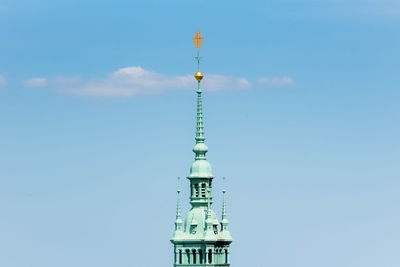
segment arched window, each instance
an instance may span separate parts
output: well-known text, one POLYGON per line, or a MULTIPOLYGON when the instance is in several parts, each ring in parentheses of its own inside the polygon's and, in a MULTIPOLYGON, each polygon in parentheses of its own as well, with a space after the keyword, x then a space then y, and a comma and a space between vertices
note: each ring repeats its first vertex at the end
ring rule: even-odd
POLYGON ((182 264, 182 251, 180 248, 179 253, 179 264, 182 264))
POLYGON ((213 250, 209 249, 208 254, 208 261, 210 265, 212 262, 212 251, 213 250))
POLYGON ((207 184, 203 183, 201 185, 201 193, 202 197, 206 197, 206 185, 207 184))
POLYGON ((192 250, 193 256, 193 264, 196 264, 196 250, 194 249, 192 250))
POLYGON ((200 248, 198 252, 199 254, 199 263, 202 264, 203 264, 203 253, 201 249, 200 248))
POLYGON ((213 225, 213 230, 216 235, 218 234, 218 225, 213 225))
POLYGON ((194 186, 195 188, 195 197, 199 197, 199 184, 195 184, 194 186))
POLYGON ((188 248, 186 251, 187 259, 187 263, 190 264, 190 251, 188 248))

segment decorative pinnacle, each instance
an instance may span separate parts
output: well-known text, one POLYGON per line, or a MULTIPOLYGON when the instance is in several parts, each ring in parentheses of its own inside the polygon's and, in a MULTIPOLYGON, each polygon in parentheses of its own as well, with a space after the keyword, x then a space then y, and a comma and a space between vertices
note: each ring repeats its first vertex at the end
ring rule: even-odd
POLYGON ((177 207, 175 225, 175 231, 173 235, 173 240, 180 239, 183 237, 183 222, 181 218, 180 198, 180 194, 181 190, 179 188, 179 183, 180 177, 178 177, 178 185, 177 194, 178 192, 177 199, 177 207))
POLYGON ((211 189, 209 188, 207 189, 208 193, 208 205, 205 223, 206 227, 206 230, 204 234, 204 239, 207 240, 217 240, 216 233, 214 232, 213 225, 212 213, 210 205, 211 205, 210 201, 211 189))
MULTIPOLYGON (((223 196, 223 201, 222 214, 222 218, 223 220, 226 219, 227 215, 226 214, 226 208, 225 197, 226 189, 224 189, 222 190, 223 196)), ((223 177, 223 181, 225 181, 225 179, 227 178, 223 177)))
POLYGON ((178 177, 178 182, 177 197, 177 205, 176 218, 177 220, 181 219, 181 215, 180 200, 180 194, 181 190, 179 189, 179 185, 180 177, 178 177))
MULTIPOLYGON (((224 189, 222 190, 223 196, 223 202, 222 211, 221 230, 221 235, 222 239, 229 240, 227 241, 232 241, 232 238, 228 229, 228 226, 229 222, 227 218, 226 209, 226 205, 225 196, 226 190, 224 189)), ((225 177, 223 177, 224 182, 225 181, 225 177)))
POLYGON ((211 190, 209 187, 207 190, 208 200, 207 215, 207 219, 211 219, 211 214, 212 216, 211 209, 211 190))
MULTIPOLYGON (((203 42, 204 38, 202 34, 201 34, 199 30, 198 29, 193 38, 193 41, 198 51, 197 50, 197 55, 196 59, 198 64, 198 70, 194 77, 197 81, 199 84, 201 80, 202 80, 204 76, 200 70, 200 59, 201 59, 199 55, 199 50, 203 42)), ((200 91, 200 86, 199 89, 200 91)))

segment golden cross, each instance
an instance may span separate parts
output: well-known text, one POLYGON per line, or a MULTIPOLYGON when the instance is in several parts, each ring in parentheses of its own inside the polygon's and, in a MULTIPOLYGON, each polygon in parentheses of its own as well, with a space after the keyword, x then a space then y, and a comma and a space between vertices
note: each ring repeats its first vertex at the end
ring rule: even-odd
POLYGON ((198 50, 199 50, 199 49, 202 45, 204 38, 202 34, 201 34, 199 30, 198 29, 193 38, 193 41, 198 50))

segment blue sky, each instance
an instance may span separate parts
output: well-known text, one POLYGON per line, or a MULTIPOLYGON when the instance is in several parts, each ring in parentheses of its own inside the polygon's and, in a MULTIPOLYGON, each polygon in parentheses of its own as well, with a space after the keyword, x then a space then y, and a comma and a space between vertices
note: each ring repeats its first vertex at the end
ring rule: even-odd
MULTIPOLYGON (((232 266, 361 267, 399 267, 400 183, 400 106, 400 2, 392 0, 334 1, 291 0, 269 1, 69 1, 1 0, 0 5, 0 187, 0 267, 172 266, 172 246, 169 242, 174 226, 177 176, 185 177, 193 160, 195 122, 194 49, 191 38, 198 27, 204 35, 203 55, 205 132, 209 149, 208 157, 216 177, 214 184, 215 209, 220 215, 221 203, 222 177, 226 176, 228 214, 234 242, 232 246, 232 266)), ((183 178, 183 211, 188 212, 188 181, 183 178)))

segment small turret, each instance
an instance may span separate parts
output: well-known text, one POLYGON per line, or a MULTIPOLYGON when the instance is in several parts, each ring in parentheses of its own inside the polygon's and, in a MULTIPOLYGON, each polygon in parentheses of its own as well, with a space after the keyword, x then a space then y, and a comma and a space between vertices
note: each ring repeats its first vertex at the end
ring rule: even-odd
MULTIPOLYGON (((214 231, 214 226, 213 222, 211 209, 210 200, 209 200, 208 204, 206 221, 205 226, 206 224, 206 230, 204 234, 204 240, 207 241, 216 241, 217 239, 216 233, 214 231)), ((211 193, 212 192, 209 192, 209 196, 211 193)), ((210 188, 209 191, 211 191, 210 188)))
MULTIPOLYGON (((176 240, 181 239, 184 237, 183 226, 183 222, 181 217, 180 198, 180 193, 181 191, 178 187, 177 192, 177 207, 176 212, 175 229, 172 240, 176 240)), ((178 183, 179 185, 179 180, 180 178, 178 176, 178 183)))
MULTIPOLYGON (((232 241, 232 238, 230 233, 228 229, 228 226, 229 222, 227 218, 226 207, 225 195, 226 191, 225 189, 222 190, 223 196, 222 215, 221 226, 220 239, 226 240, 228 241, 232 241)), ((225 180, 225 176, 223 179, 225 180)))

